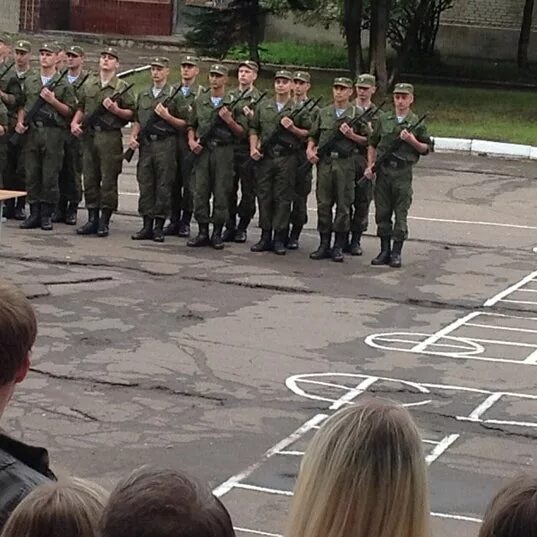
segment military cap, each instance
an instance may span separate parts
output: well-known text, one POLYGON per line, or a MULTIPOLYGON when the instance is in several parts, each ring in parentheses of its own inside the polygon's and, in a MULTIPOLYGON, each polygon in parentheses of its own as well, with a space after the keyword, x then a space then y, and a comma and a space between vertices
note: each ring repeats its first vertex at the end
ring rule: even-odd
POLYGON ((64 43, 60 41, 54 41, 54 46, 55 44, 58 49, 59 50, 57 51, 66 50, 66 47, 64 43))
POLYGON ((277 71, 274 76, 275 79, 280 78, 288 79, 289 80, 293 80, 293 75, 290 71, 286 70, 279 70, 281 71, 277 71))
POLYGON ((109 46, 110 47, 106 47, 101 51, 101 55, 105 55, 104 54, 112 56, 119 60, 119 54, 117 50, 113 47, 109 46))
POLYGON ((351 79, 346 77, 336 77, 333 82, 333 86, 340 86, 348 88, 352 88, 353 87, 353 83, 351 79))
POLYGON ((165 68, 169 67, 169 59, 166 57, 157 57, 153 58, 150 65, 152 66, 156 66, 160 67, 165 68))
POLYGON ((408 83, 397 83, 394 88, 393 93, 414 94, 414 87, 412 84, 408 83))
POLYGON ((257 63, 255 61, 249 60, 245 60, 241 62, 240 62, 238 67, 246 67, 256 72, 260 71, 259 70, 259 67, 257 63))
POLYGON ((39 49, 39 52, 46 51, 44 52, 58 53, 60 49, 59 48, 56 42, 46 42, 41 45, 39 49))
POLYGON ((198 66, 200 60, 197 56, 188 55, 182 59, 181 64, 182 65, 189 65, 198 66))
POLYGON ((84 56, 85 52, 83 48, 77 45, 71 45, 66 51, 66 53, 71 55, 78 56, 76 57, 84 56))
POLYGON ((293 78, 294 80, 298 80, 303 82, 310 83, 311 81, 311 77, 309 73, 307 72, 302 71, 298 71, 294 73, 293 78))
POLYGON ((361 87, 372 87, 376 86, 376 79, 374 75, 368 74, 363 74, 359 75, 356 82, 356 86, 361 87))
POLYGON ((8 36, 4 34, 0 34, 0 42, 8 45, 11 44, 11 41, 8 36))
POLYGON ((216 74, 222 76, 227 76, 228 74, 228 69, 225 65, 219 64, 212 64, 209 70, 210 75, 211 74, 216 74))
POLYGON ((27 53, 31 52, 31 44, 29 41, 25 40, 20 40, 16 42, 14 49, 15 51, 19 51, 27 53))

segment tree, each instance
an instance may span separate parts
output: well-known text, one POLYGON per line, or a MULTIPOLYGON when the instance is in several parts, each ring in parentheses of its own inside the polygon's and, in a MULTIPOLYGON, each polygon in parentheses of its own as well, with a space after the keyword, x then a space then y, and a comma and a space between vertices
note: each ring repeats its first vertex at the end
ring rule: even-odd
POLYGON ((525 4, 524 6, 521 27, 518 43, 517 60, 518 67, 522 69, 529 69, 528 51, 530 39, 534 7, 534 0, 525 0, 525 4))

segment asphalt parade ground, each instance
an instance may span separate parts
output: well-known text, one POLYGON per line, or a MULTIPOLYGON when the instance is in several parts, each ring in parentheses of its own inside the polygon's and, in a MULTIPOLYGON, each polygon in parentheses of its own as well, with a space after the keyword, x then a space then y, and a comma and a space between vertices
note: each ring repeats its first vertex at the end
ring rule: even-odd
POLYGON ((408 406, 420 428, 429 465, 434 536, 475 536, 487 502, 506 479, 524 471, 534 471, 537 452, 537 281, 537 165, 532 162, 437 154, 424 158, 416 169, 409 241, 405 244, 402 270, 369 265, 379 249, 372 218, 362 257, 347 258, 343 264, 310 261, 308 255, 317 245, 313 193, 310 198, 310 219, 299 250, 283 256, 250 253, 249 246, 258 239, 259 229, 251 227, 247 245, 229 244, 223 252, 187 248, 184 239, 170 238, 163 244, 131 241, 130 234, 139 228, 134 165, 126 166, 120 182, 120 213, 114 216, 109 239, 77 237, 69 226, 56 225, 53 232, 19 230, 11 220, 4 226, 0 248, 0 271, 24 287, 38 311, 40 330, 30 377, 19 387, 3 426, 28 441, 49 447, 55 470, 94 479, 108 487, 133 468, 147 462, 180 468, 210 482, 230 510, 240 536, 281 536, 300 459, 311 435, 335 410, 370 396, 392 399, 408 406))

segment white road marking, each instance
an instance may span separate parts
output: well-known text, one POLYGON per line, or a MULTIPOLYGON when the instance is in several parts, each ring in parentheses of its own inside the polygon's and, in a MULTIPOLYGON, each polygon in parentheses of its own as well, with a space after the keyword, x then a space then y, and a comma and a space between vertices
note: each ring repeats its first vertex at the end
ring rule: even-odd
POLYGON ((435 447, 430 454, 426 456, 426 462, 430 465, 440 457, 460 436, 460 434, 450 434, 442 439, 435 447))
POLYGON ((270 494, 288 496, 293 496, 293 492, 284 490, 258 486, 245 483, 236 483, 235 488, 255 491, 258 492, 262 492, 270 494))
POLYGON ((477 407, 473 410, 469 416, 469 419, 479 420, 484 413, 488 410, 495 404, 498 402, 503 395, 502 393, 493 393, 488 397, 477 407))
POLYGON ((235 531, 236 531, 254 534, 255 535, 259 535, 269 537, 283 537, 283 535, 257 530, 247 529, 249 528, 238 527, 234 527, 235 531))
POLYGON ((537 271, 536 271, 529 274, 516 283, 487 300, 484 304, 485 307, 491 307, 501 300, 502 300, 509 295, 515 291, 522 287, 527 283, 537 278, 537 271))

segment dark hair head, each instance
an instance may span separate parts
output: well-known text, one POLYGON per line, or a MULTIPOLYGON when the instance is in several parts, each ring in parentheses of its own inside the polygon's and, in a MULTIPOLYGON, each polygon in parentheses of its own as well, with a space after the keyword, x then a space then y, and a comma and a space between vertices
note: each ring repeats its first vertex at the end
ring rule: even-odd
POLYGON ((102 537, 234 537, 234 530, 229 513, 217 497, 213 495, 209 489, 181 472, 144 466, 136 470, 129 476, 120 482, 112 492, 102 520, 102 537))

